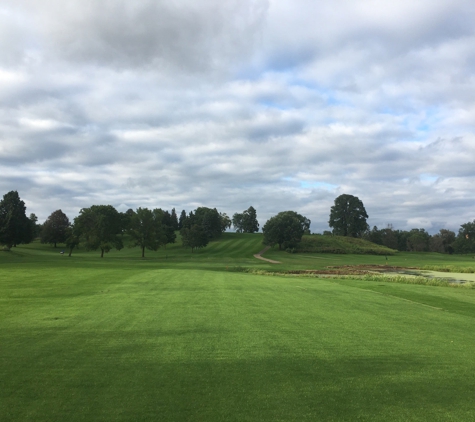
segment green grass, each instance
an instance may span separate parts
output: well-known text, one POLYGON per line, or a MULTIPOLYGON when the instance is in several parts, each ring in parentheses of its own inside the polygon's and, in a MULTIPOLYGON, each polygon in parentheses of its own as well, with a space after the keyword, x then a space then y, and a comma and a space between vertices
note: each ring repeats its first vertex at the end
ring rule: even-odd
MULTIPOLYGON (((251 257, 262 248, 260 235, 230 235, 193 254, 177 245, 149 254, 143 261, 137 248, 111 252, 101 260, 96 252, 77 251, 70 259, 44 244, 25 245, 0 254, 0 421, 448 421, 471 421, 475 419, 475 353, 475 290, 388 283, 382 281, 272 277, 230 271, 231 267, 262 269, 320 268, 326 265, 373 263, 385 257, 363 255, 287 254, 273 249, 265 255, 283 262, 273 266, 251 257)), ((431 254, 396 254, 390 262, 469 268, 474 258, 431 254)))

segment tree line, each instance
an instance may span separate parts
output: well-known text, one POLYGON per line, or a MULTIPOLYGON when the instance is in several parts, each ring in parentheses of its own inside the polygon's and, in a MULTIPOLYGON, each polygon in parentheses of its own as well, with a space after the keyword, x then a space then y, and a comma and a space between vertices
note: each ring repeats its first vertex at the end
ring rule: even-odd
MULTIPOLYGON (((123 213, 118 211, 112 205, 96 205, 82 209, 72 222, 60 209, 53 212, 43 224, 39 224, 35 214, 26 215, 26 208, 17 191, 11 191, 4 195, 0 205, 0 242, 7 250, 19 244, 28 243, 36 238, 55 247, 59 244, 66 245, 70 255, 79 244, 87 250, 100 250, 101 257, 112 249, 123 249, 125 240, 130 247, 139 247, 143 258, 146 250, 154 251, 176 241, 176 232, 180 233, 183 246, 191 248, 191 251, 207 246, 210 240, 215 239, 232 226, 239 233, 254 233, 260 231, 256 211, 252 206, 240 213, 235 213, 232 218, 214 208, 199 207, 188 213, 183 209, 178 217, 175 208, 171 212, 157 208, 151 210, 147 208, 130 209, 123 213)), ((445 253, 475 253, 475 220, 461 225, 458 234, 450 230, 442 229, 436 235, 430 235, 424 228, 416 228, 409 231, 396 230, 390 225, 384 229, 370 228, 367 223, 368 216, 362 201, 355 196, 344 194, 336 198, 334 204, 331 208, 328 224, 332 230, 323 232, 324 235, 336 235, 362 238, 400 251, 427 251, 445 253)), ((278 245, 279 249, 292 250, 298 245, 304 234, 310 234, 310 220, 294 211, 284 211, 270 218, 262 228, 264 244, 271 246, 278 245)))
POLYGON ((154 251, 176 241, 176 231, 180 233, 183 246, 190 247, 192 251, 206 246, 210 240, 217 238, 234 223, 237 231, 249 233, 257 232, 259 227, 255 210, 252 206, 241 214, 235 213, 232 219, 215 208, 200 207, 188 213, 183 209, 179 218, 174 208, 171 212, 157 208, 151 210, 147 208, 130 209, 123 213, 118 211, 112 205, 96 205, 81 209, 78 216, 72 222, 61 209, 55 211, 40 225, 35 214, 26 215, 26 208, 17 191, 11 191, 3 196, 0 206, 0 243, 8 249, 20 244, 29 243, 37 237, 43 243, 52 244, 55 248, 59 244, 65 245, 69 251, 69 257, 75 248, 81 245, 87 250, 99 250, 101 256, 113 249, 122 250, 125 241, 130 247, 139 247, 143 258, 146 250, 154 251))
POLYGON ((462 224, 457 234, 449 229, 441 229, 438 234, 431 235, 423 228, 415 228, 408 231, 404 230, 396 230, 390 223, 386 228, 380 229, 375 225, 371 230, 366 221, 368 216, 361 200, 351 195, 344 194, 335 199, 335 204, 331 208, 329 224, 334 230, 323 233, 327 235, 338 235, 359 237, 395 250, 402 251, 451 253, 475 253, 475 221, 462 224))

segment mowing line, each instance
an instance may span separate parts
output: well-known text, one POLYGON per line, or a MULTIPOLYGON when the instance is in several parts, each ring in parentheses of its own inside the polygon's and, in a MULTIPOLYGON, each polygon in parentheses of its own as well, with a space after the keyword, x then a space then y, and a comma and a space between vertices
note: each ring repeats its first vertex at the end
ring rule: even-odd
MULTIPOLYGON (((382 295, 388 296, 416 304, 438 310, 445 311, 443 308, 441 308, 415 301, 409 299, 403 298, 393 295, 387 293, 379 292, 372 290, 354 286, 348 286, 350 287, 357 288, 357 289, 366 291, 382 295)), ((339 286, 344 286, 339 283, 335 281, 330 281, 332 282, 341 285, 339 286)))

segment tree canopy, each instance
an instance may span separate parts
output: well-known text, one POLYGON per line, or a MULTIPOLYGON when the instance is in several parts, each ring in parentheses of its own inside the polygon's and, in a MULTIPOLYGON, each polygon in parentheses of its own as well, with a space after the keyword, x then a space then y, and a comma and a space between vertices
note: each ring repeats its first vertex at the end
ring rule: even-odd
POLYGON ((161 228, 162 234, 161 239, 161 245, 164 245, 166 249, 166 245, 171 243, 175 243, 176 239, 174 224, 175 224, 173 220, 172 215, 167 211, 160 209, 154 209, 153 212, 156 220, 161 222, 161 228))
POLYGON ((131 246, 139 246, 141 249, 143 259, 145 256, 145 249, 156 251, 161 245, 166 243, 166 236, 162 222, 162 217, 161 213, 153 212, 146 208, 138 208, 131 217, 127 233, 130 237, 132 241, 131 246))
POLYGON ((123 219, 120 213, 111 205, 94 205, 89 208, 85 208, 81 209, 79 216, 75 218, 74 223, 76 231, 80 234, 81 240, 87 250, 101 250, 101 259, 104 255, 104 252, 108 252, 113 248, 120 250, 123 246, 121 236, 123 219))
POLYGON ((208 236, 201 226, 197 224, 194 224, 190 227, 184 227, 180 232, 182 239, 182 244, 187 247, 191 247, 192 253, 196 248, 201 248, 207 246, 209 240, 208 236))
POLYGON ((234 227, 238 233, 254 233, 259 231, 259 224, 257 220, 257 215, 256 210, 251 205, 249 208, 241 213, 234 213, 232 221, 234 227))
POLYGON ((310 220, 303 216, 293 211, 284 211, 269 219, 263 227, 264 240, 263 243, 270 246, 278 244, 280 249, 294 248, 301 240, 303 235, 309 232, 310 226, 310 220))
POLYGON ((329 226, 333 229, 333 234, 342 236, 361 237, 368 228, 367 220, 368 216, 362 201, 359 198, 352 195, 344 194, 336 198, 330 212, 329 226))
POLYGON ((11 191, 4 195, 2 201, 0 201, 0 243, 4 245, 9 249, 13 246, 23 243, 28 243, 32 241, 34 237, 34 227, 35 221, 29 219, 26 215, 26 207, 24 201, 21 200, 17 191, 11 191))
MULTIPOLYGON (((176 228, 180 228, 183 245, 194 249, 207 246, 208 242, 217 238, 233 224, 237 232, 253 233, 259 230, 256 210, 251 206, 243 212, 233 214, 232 221, 226 213, 218 212, 217 208, 199 207, 188 214, 183 209, 178 217, 174 207, 171 212, 157 208, 151 211, 146 208, 132 209, 119 213, 112 205, 96 205, 82 209, 71 226, 69 219, 60 209, 53 212, 43 224, 37 224, 38 218, 33 212, 27 218, 25 203, 21 200, 17 191, 9 191, 0 202, 0 243, 8 248, 23 243, 28 243, 39 236, 42 243, 64 243, 69 249, 70 254, 81 243, 86 250, 101 250, 101 257, 112 248, 121 249, 123 245, 123 234, 128 234, 124 239, 129 239, 133 246, 141 246, 143 257, 146 249, 155 250, 176 240, 176 228)), ((335 203, 331 208, 329 224, 333 230, 323 234, 361 237, 378 244, 402 251, 452 253, 475 253, 475 221, 462 224, 457 235, 451 230, 443 229, 432 235, 422 228, 416 228, 409 230, 397 230, 389 223, 386 228, 380 229, 375 225, 371 230, 366 222, 368 216, 361 200, 354 196, 345 194, 335 198, 335 203)), ((310 232, 310 220, 294 211, 286 211, 278 214, 267 221, 263 228, 264 243, 268 245, 278 244, 280 249, 294 248, 300 240, 303 234, 310 232)))
POLYGON ((475 219, 473 222, 469 222, 462 224, 460 228, 456 239, 453 244, 456 253, 471 253, 475 252, 475 219))
POLYGON ((69 218, 60 209, 53 212, 47 219, 43 224, 40 238, 42 243, 46 243, 53 244, 55 248, 58 243, 64 243, 68 235, 68 229, 70 225, 69 218))

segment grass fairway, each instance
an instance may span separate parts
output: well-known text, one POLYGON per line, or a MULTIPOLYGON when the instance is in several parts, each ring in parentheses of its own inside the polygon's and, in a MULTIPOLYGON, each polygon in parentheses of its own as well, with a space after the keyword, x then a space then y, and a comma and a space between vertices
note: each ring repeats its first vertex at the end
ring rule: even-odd
MULTIPOLYGON (((0 421, 7 421, 447 421, 475 421, 475 330, 475 290, 360 281, 260 276, 226 271, 226 266, 241 265, 269 268, 251 256, 261 248, 258 237, 236 236, 237 243, 216 243, 194 255, 177 247, 151 254, 143 261, 135 249, 111 253, 101 260, 96 253, 78 252, 70 259, 43 245, 26 245, 0 257, 0 421)), ((320 262, 324 259, 269 252, 282 260, 284 268, 302 267, 302 262, 320 262)), ((382 257, 337 257, 355 263, 382 257)), ((462 258, 455 257, 455 264, 465 265, 462 258)), ((403 255, 393 259, 407 260, 403 255)))

